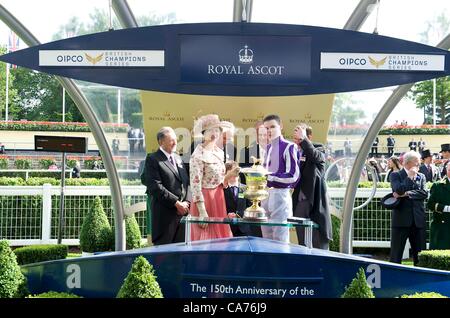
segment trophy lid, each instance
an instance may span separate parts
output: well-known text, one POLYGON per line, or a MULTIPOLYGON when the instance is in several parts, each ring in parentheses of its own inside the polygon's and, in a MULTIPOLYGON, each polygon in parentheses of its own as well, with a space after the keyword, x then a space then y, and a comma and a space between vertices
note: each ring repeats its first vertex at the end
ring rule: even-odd
POLYGON ((253 159, 254 163, 253 166, 246 168, 241 169, 240 172, 250 175, 256 175, 261 176, 270 174, 270 172, 260 164, 261 160, 256 158, 252 156, 251 159, 253 159))

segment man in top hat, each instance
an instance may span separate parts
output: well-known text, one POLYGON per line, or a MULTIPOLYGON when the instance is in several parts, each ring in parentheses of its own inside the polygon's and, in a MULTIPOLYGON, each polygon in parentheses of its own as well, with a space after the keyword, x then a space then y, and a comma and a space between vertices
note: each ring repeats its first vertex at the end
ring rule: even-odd
POLYGON ((424 150, 421 154, 422 159, 422 163, 419 169, 419 172, 423 173, 425 175, 427 183, 428 182, 433 182, 439 179, 439 172, 436 166, 432 164, 432 159, 433 159, 432 155, 428 149, 424 150))
POLYGON ((441 153, 444 160, 443 167, 441 173, 441 178, 445 178, 447 169, 446 168, 450 161, 450 143, 446 143, 448 144, 441 144, 441 149, 440 153, 441 153))
POLYGON ((394 152, 395 140, 391 134, 390 134, 387 139, 388 157, 392 156, 394 152))
POLYGON ((433 212, 433 219, 430 228, 430 249, 450 249, 450 163, 446 167, 446 175, 444 179, 433 184, 430 191, 431 194, 427 204, 428 209, 433 212))
POLYGON ((400 171, 392 172, 390 179, 393 194, 395 198, 400 199, 400 203, 393 209, 391 216, 391 246, 390 261, 396 263, 401 263, 404 248, 407 239, 409 238, 412 250, 414 265, 418 264, 418 253, 422 250, 426 248, 426 230, 425 207, 424 201, 428 198, 428 193, 425 187, 426 181, 425 177, 422 173, 418 172, 420 163, 420 154, 414 151, 410 151, 404 154, 403 167, 400 171))

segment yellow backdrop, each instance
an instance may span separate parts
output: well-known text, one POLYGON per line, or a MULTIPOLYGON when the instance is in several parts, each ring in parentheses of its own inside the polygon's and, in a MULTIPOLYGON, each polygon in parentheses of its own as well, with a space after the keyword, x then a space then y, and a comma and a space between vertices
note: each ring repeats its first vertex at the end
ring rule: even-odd
POLYGON ((181 94, 142 91, 143 122, 145 131, 147 152, 153 152, 158 148, 156 133, 162 126, 169 126, 174 128, 179 138, 178 150, 183 152, 190 147, 192 140, 190 139, 194 118, 210 113, 218 114, 222 120, 230 121, 236 126, 237 132, 235 142, 238 152, 244 143, 248 144, 251 138, 240 137, 252 128, 258 120, 269 114, 276 114, 281 117, 283 124, 283 133, 286 138, 291 139, 294 127, 301 122, 309 124, 313 129, 314 142, 326 142, 332 107, 334 94, 302 96, 264 97, 244 97, 212 96, 181 94))

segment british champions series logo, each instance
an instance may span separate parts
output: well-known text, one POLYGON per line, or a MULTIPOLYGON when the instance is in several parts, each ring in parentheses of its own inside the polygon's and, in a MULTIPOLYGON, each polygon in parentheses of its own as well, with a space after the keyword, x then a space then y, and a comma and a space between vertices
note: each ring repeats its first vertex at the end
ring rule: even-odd
POLYGON ((399 54, 365 53, 351 53, 325 52, 321 52, 321 69, 361 70, 376 70, 380 71, 384 70, 397 71, 441 71, 445 70, 445 55, 417 54, 399 54))
POLYGON ((239 64, 218 64, 216 65, 212 64, 208 64, 207 69, 207 73, 210 75, 249 75, 276 76, 280 76, 284 75, 285 71, 285 65, 252 65, 254 62, 254 52, 249 47, 246 43, 243 48, 239 50, 238 55, 238 60, 239 64))

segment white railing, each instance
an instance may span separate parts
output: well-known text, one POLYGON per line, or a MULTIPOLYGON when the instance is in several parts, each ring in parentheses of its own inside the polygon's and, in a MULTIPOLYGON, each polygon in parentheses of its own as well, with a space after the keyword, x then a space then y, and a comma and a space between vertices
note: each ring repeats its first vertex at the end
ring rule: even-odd
MULTIPOLYGON (((0 186, 0 239, 7 239, 12 246, 19 246, 39 244, 57 243, 59 208, 60 187, 46 184, 42 186, 0 186)), ((65 206, 64 210, 65 220, 62 243, 69 245, 79 245, 79 233, 85 213, 86 213, 97 195, 102 199, 104 209, 112 225, 114 224, 110 195, 110 188, 106 186, 66 186, 65 191, 65 206)), ((146 200, 145 186, 122 186, 125 207, 146 200)), ((145 235, 146 220, 144 211, 135 215, 143 235, 145 235)))
MULTIPOLYGON (((56 235, 58 227, 59 204, 60 186, 43 185, 45 186, 0 186, 0 239, 7 239, 11 245, 17 246, 56 242, 56 235)), ((373 200, 368 206, 354 212, 353 231, 353 247, 381 247, 388 248, 390 244, 390 217, 391 211, 382 208, 379 202, 382 197, 391 191, 390 189, 378 189, 373 200)), ((110 219, 110 223, 114 225, 109 186, 67 186, 65 190, 65 221, 63 243, 70 245, 79 245, 79 232, 83 218, 96 196, 101 196, 105 211, 110 219)), ((146 201, 145 186, 122 186, 125 207, 138 203, 146 201)), ((338 207, 337 212, 342 204, 345 193, 345 188, 329 188, 329 192, 333 205, 338 207)), ((357 189, 355 206, 359 205, 369 197, 371 189, 357 189)), ((140 212, 135 215, 141 230, 142 235, 146 236, 146 219, 145 212, 140 212)), ((428 214, 428 224, 432 215, 428 214)))

